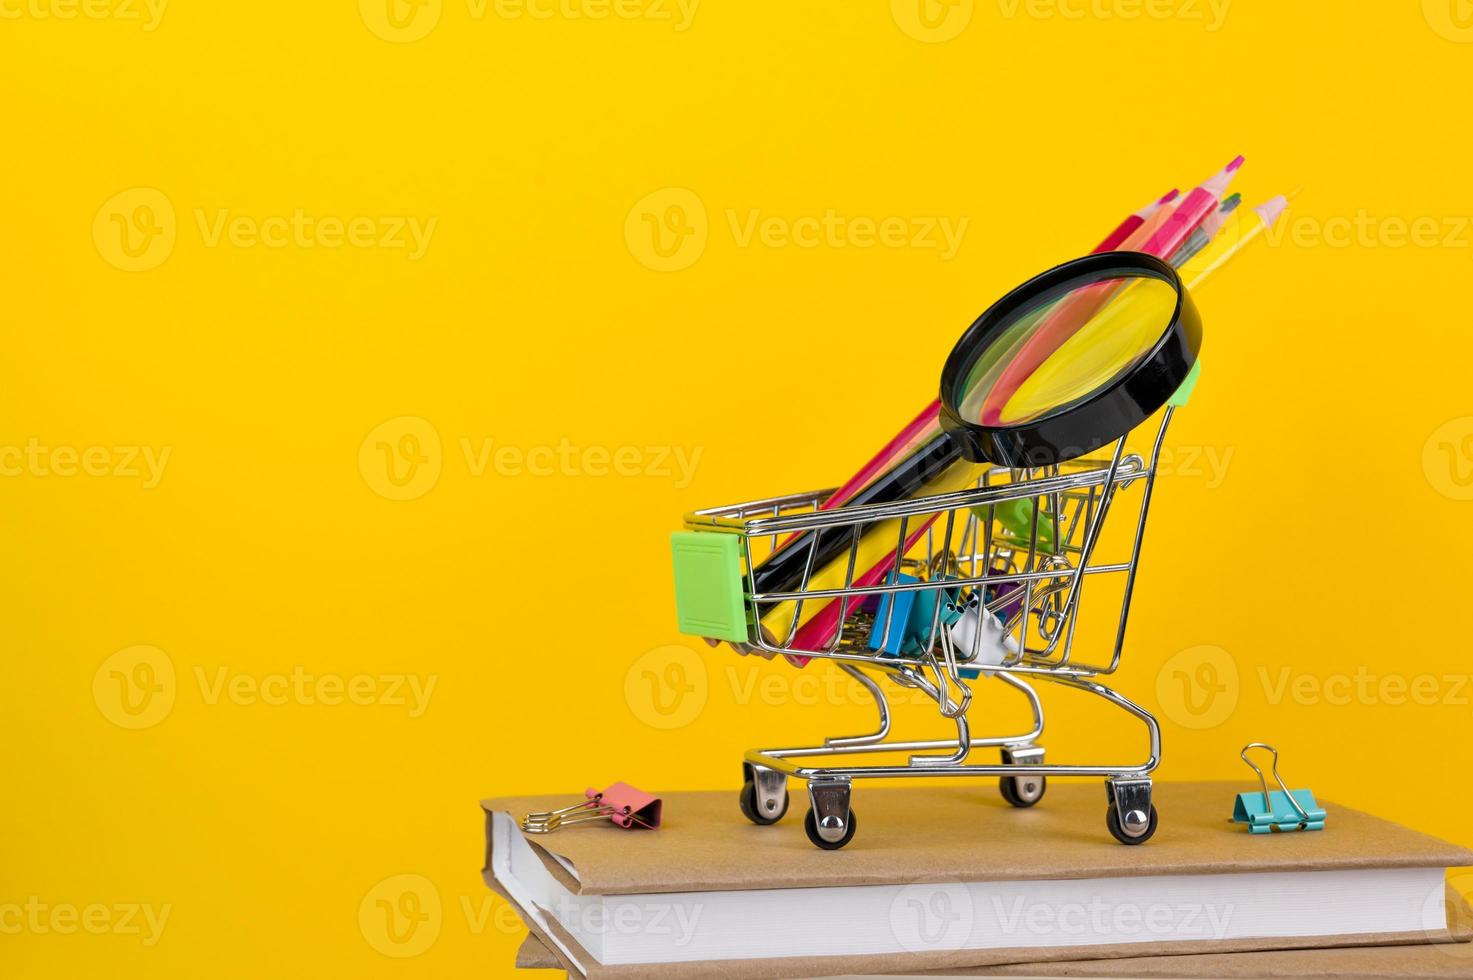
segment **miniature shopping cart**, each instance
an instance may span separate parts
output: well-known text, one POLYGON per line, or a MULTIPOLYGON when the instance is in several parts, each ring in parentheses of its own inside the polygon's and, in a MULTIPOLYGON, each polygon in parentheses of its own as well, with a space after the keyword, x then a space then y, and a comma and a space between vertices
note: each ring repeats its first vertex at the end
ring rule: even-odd
POLYGON ((1157 829, 1151 778, 1160 758, 1160 727, 1151 713, 1099 682, 1120 665, 1130 603, 1161 447, 1175 404, 1163 409, 1146 455, 1126 449, 1127 436, 1090 455, 1038 468, 978 467, 960 491, 887 503, 821 509, 832 490, 798 494, 690 513, 675 538, 677 603, 684 632, 731 643, 739 652, 805 664, 811 659, 833 661, 875 698, 879 727, 866 735, 828 738, 817 746, 751 750, 745 756, 740 809, 754 824, 774 824, 788 809, 787 779, 803 779, 808 788, 807 836, 820 849, 839 849, 851 841, 857 827, 850 792, 856 779, 953 775, 999 777, 1002 796, 1015 807, 1032 807, 1044 796, 1048 776, 1103 776, 1108 788, 1107 828, 1122 844, 1143 844, 1157 829), (1042 705, 1032 683, 1040 680, 1105 699, 1145 725, 1148 749, 1138 762, 1080 765, 1044 764, 1042 705), (813 550, 841 535, 850 543, 841 578, 827 581, 816 571, 822 557, 809 553, 798 587, 784 592, 753 592, 751 571, 777 550, 806 534, 813 550), (1024 696, 1033 724, 1018 734, 978 737, 968 724, 974 685, 991 678, 1024 696), (924 694, 955 727, 956 739, 892 741, 890 709, 881 680, 924 694), (1085 591, 1108 596, 1099 642, 1088 652, 1075 644, 1085 591), (862 546, 882 534, 895 550, 888 572, 877 584, 861 585, 862 546), (836 627, 816 644, 800 625, 824 608, 836 627), (851 756, 903 752, 903 761, 844 764, 851 756), (1000 750, 1000 763, 972 761, 976 749, 1000 750), (1107 517, 1123 508, 1135 525, 1112 524, 1107 535, 1107 517))

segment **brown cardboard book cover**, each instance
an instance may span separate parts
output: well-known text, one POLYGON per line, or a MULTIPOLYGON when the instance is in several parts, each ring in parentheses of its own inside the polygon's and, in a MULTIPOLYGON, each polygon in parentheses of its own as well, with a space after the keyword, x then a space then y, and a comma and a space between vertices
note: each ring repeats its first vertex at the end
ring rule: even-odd
MULTIPOLYGON (((1324 831, 1253 836, 1228 821, 1234 798, 1242 787, 1234 783, 1163 783, 1154 788, 1161 828, 1149 843, 1131 848, 1116 843, 1104 828, 1104 793, 1095 782, 1055 785, 1041 806, 1021 811, 1009 807, 989 785, 889 789, 864 788, 854 796, 859 833, 846 849, 827 853, 811 846, 798 823, 802 797, 796 793, 791 813, 778 825, 757 828, 739 815, 733 793, 678 793, 665 795, 665 824, 659 831, 627 831, 599 821, 530 839, 548 869, 568 890, 581 895, 620 895, 911 883, 986 882, 1172 875, 1405 868, 1443 868, 1473 865, 1473 852, 1348 808, 1326 803, 1330 815, 1324 831)), ((1126 943, 1108 946, 929 951, 890 955, 796 957, 609 966, 580 956, 593 979, 665 976, 728 978, 898 973, 1016 963, 1292 948, 1407 943, 1404 932, 1337 936, 1126 943)), ((488 823, 492 812, 521 813, 567 805, 567 795, 484 800, 488 823)), ((1456 937, 1445 928, 1417 935, 1417 942, 1446 942, 1456 937)), ((492 874, 489 831, 486 883, 507 897, 492 874)), ((558 941, 571 942, 553 919, 548 922, 558 941)))

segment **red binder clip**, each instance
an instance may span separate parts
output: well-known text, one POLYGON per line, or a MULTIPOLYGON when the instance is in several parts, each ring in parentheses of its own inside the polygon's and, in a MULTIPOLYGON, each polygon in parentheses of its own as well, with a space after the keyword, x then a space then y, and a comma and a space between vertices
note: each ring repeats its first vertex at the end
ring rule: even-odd
POLYGON ((533 834, 546 834, 568 825, 607 818, 620 827, 630 829, 638 827, 656 829, 661 824, 662 800, 625 783, 616 782, 602 792, 591 788, 585 791, 586 800, 552 811, 529 813, 521 819, 521 830, 533 834))

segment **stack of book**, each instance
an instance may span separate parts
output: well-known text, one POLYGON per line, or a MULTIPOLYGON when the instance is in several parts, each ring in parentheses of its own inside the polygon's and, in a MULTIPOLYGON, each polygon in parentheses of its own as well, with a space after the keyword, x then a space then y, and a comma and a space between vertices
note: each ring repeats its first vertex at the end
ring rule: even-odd
MULTIPOLYGON (((517 908, 531 933, 517 960, 525 968, 559 969, 595 980, 653 977, 765 978, 870 975, 1178 977, 1473 976, 1473 915, 1446 883, 1446 869, 1473 865, 1473 852, 1333 803, 1325 830, 1252 836, 1229 819, 1239 786, 1223 783, 1157 784, 1160 830, 1145 846, 1123 847, 1101 832, 1105 795, 1095 783, 1054 785, 1042 806, 1018 811, 1002 801, 991 786, 927 787, 924 791, 865 788, 855 795, 866 833, 842 852, 813 849, 793 814, 771 827, 745 822, 731 793, 667 794, 660 830, 625 830, 606 822, 579 824, 546 835, 526 836, 517 827, 520 814, 566 806, 566 796, 485 800, 487 835, 485 880, 517 908)), ((795 785, 794 812, 805 801, 795 785)))

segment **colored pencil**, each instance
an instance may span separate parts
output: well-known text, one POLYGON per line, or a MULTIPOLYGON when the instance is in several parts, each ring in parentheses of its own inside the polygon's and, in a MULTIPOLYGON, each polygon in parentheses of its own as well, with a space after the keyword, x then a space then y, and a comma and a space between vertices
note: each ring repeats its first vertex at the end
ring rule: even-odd
POLYGON ((1093 250, 1096 253, 1116 250, 1143 224, 1163 207, 1177 199, 1181 193, 1173 187, 1167 194, 1130 215, 1093 250))

